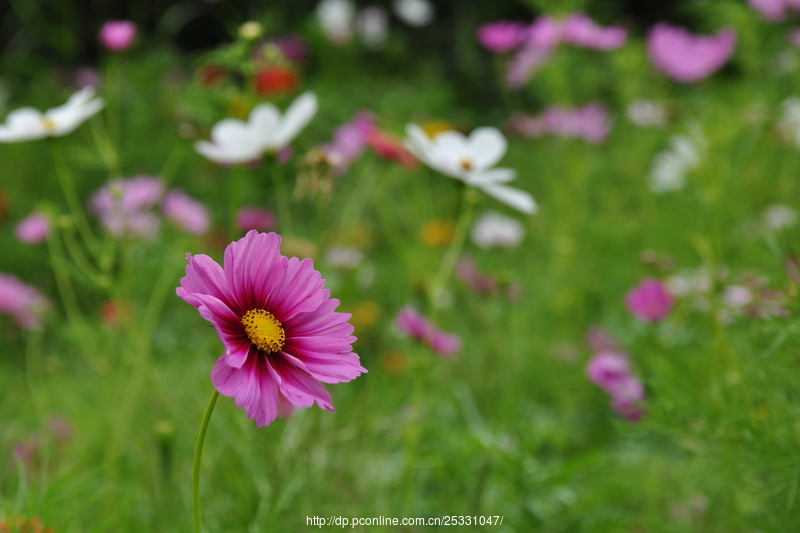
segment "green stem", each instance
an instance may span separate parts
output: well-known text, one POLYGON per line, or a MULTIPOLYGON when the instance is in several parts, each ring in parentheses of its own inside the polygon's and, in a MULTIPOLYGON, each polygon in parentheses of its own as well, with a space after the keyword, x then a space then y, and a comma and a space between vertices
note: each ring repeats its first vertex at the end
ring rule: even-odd
POLYGON ((237 236, 239 231, 237 225, 236 214, 241 204, 243 187, 245 179, 245 168, 241 165, 237 165, 233 168, 232 181, 229 191, 229 236, 230 240, 234 240, 237 236))
POLYGON ((194 518, 194 533, 201 533, 201 518, 199 477, 200 471, 200 465, 204 441, 209 422, 219 395, 219 392, 215 389, 212 395, 201 425, 196 446, 193 464, 192 487, 193 514, 194 518))
POLYGON ((475 203, 475 192, 470 188, 465 186, 459 208, 459 218, 455 229, 453 238, 445 254, 435 277, 429 288, 428 295, 430 310, 429 318, 432 318, 437 307, 436 303, 438 300, 448 280, 463 249, 467 233, 472 219, 473 207, 475 203))
POLYGON ((290 208, 290 199, 288 193, 282 168, 280 163, 277 159, 277 154, 274 159, 273 170, 273 178, 275 190, 279 222, 283 234, 292 234, 292 224, 290 208))
POLYGON ((51 140, 50 144, 52 149, 52 153, 57 175, 63 191, 73 219, 81 235, 87 246, 96 256, 99 253, 97 240, 90 228, 88 221, 86 218, 79 199, 72 176, 68 169, 63 151, 56 140, 51 140))

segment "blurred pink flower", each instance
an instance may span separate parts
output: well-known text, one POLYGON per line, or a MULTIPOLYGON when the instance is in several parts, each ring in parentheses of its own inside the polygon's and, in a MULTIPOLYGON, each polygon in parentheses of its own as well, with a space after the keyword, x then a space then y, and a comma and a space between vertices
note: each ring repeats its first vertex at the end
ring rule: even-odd
POLYGON ((50 234, 52 229, 50 219, 45 215, 39 212, 34 212, 19 222, 15 229, 15 233, 18 239, 24 243, 33 244, 39 243, 45 241, 50 234))
POLYGON ((250 230, 256 230, 262 232, 267 232, 274 229, 277 225, 277 217, 275 213, 271 211, 253 207, 246 207, 239 210, 237 217, 237 226, 242 232, 246 232, 250 230))
POLYGON ((528 46, 521 49, 514 57, 509 66, 506 76, 506 84, 511 89, 521 89, 525 84, 537 70, 549 61, 552 54, 552 49, 533 46, 528 46))
POLYGON ((526 47, 532 47, 551 50, 558 46, 564 37, 564 26, 563 22, 549 16, 540 16, 528 27, 527 36, 526 47))
POLYGON ((646 398, 644 384, 640 379, 635 376, 629 374, 610 391, 612 408, 620 415, 631 421, 638 422, 644 414, 644 410, 642 404, 646 398))
POLYGON ((596 326, 589 329, 586 336, 586 343, 591 350, 595 352, 620 352, 619 343, 604 327, 596 326))
POLYGON ((666 287, 660 280, 652 279, 646 279, 629 292, 626 298, 626 304, 630 312, 639 319, 648 322, 653 322, 658 321, 666 317, 670 312, 674 303, 674 298, 668 291, 666 287))
POLYGON ((350 164, 362 155, 366 147, 365 137, 367 132, 374 128, 375 119, 372 113, 361 111, 351 121, 337 128, 334 134, 334 139, 323 147, 330 161, 340 174, 346 170, 350 164))
POLYGON ((507 21, 498 21, 480 26, 477 32, 479 42, 486 48, 496 53, 503 53, 508 52, 520 46, 524 42, 528 35, 527 28, 523 23, 507 21))
POLYGON ((210 379, 220 394, 235 398, 237 407, 246 409, 247 415, 259 426, 269 425, 280 413, 287 414, 286 407, 281 408, 281 396, 295 407, 310 407, 315 403, 323 409, 334 411, 331 397, 323 383, 349 382, 367 371, 352 349, 354 327, 349 323, 351 314, 336 312, 339 301, 331 298, 323 280, 310 259, 286 258, 280 251, 281 236, 250 231, 243 238, 230 244, 225 251, 222 266, 206 255, 187 254, 186 276, 181 279, 176 295, 199 310, 201 316, 213 324, 224 346, 224 352, 215 365, 210 379))
POLYGON ((103 25, 100 31, 99 38, 104 47, 113 52, 120 52, 129 48, 133 43, 136 37, 137 31, 137 27, 132 21, 122 20, 110 20, 103 25))
POLYGON ((497 292, 498 288, 498 284, 495 279, 479 271, 473 259, 469 257, 461 257, 456 264, 456 274, 469 288, 476 292, 483 294, 492 294, 497 292))
POLYGON ((615 26, 604 28, 595 24, 593 20, 583 13, 577 12, 568 16, 564 22, 564 41, 576 46, 604 51, 617 49, 621 47, 625 44, 627 37, 627 31, 623 28, 615 26))
POLYGON ((714 36, 694 35, 688 32, 685 28, 670 26, 660 22, 650 32, 648 39, 648 49, 651 60, 658 69, 677 81, 687 83, 703 80, 717 71, 726 63, 733 53, 737 42, 737 37, 735 31, 731 29, 722 30, 714 36))
POLYGON ((191 234, 201 235, 207 232, 210 226, 210 218, 207 208, 200 202, 190 197, 179 190, 172 190, 165 196, 162 206, 163 212, 166 218, 172 222, 179 228, 191 234))
POLYGON ((630 364, 627 356, 623 353, 611 351, 601 351, 593 356, 587 364, 586 370, 589 380, 596 384, 610 394, 626 380, 631 373, 630 364))
POLYGON ((582 107, 571 109, 558 106, 549 106, 540 116, 533 116, 522 114, 511 115, 507 124, 508 129, 523 136, 535 138, 548 134, 569 138, 581 138, 593 144, 602 143, 610 133, 612 122, 605 107, 597 103, 591 103, 582 107))
POLYGON ((103 226, 111 234, 118 237, 154 237, 160 224, 160 218, 150 209, 160 201, 164 194, 164 185, 160 178, 142 175, 127 179, 119 178, 111 181, 92 196, 91 203, 92 209, 100 218, 103 226))
POLYGON ((399 329, 411 337, 427 345, 436 353, 441 356, 451 356, 461 350, 461 338, 457 335, 448 333, 441 330, 422 315, 411 306, 405 306, 397 316, 396 323, 399 329))
POLYGON ((787 10, 800 10, 800 0, 747 0, 749 4, 765 18, 768 22, 779 22, 785 18, 787 10))
POLYGON ((9 314, 20 327, 28 329, 40 329, 42 325, 41 317, 50 306, 50 302, 38 289, 23 282, 13 275, 0 273, 0 313, 9 314))
POLYGON ((82 66, 75 69, 73 73, 73 83, 78 89, 82 89, 86 87, 90 87, 99 88, 102 84, 102 78, 99 72, 95 69, 89 66, 82 66))

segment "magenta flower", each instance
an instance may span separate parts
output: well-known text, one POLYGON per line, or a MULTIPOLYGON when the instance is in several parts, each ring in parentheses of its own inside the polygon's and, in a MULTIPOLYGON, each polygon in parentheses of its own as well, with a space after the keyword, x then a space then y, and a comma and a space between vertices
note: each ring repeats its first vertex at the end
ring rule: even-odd
POLYGON ((629 292, 626 298, 626 304, 630 312, 642 321, 651 322, 656 322, 666 317, 670 312, 674 303, 674 299, 662 282, 656 279, 646 279, 629 292))
POLYGON ((477 34, 479 42, 486 48, 495 53, 503 53, 508 52, 520 46, 524 42, 527 37, 527 28, 523 23, 507 21, 498 21, 492 23, 484 24, 478 29, 477 34))
POLYGON ((591 358, 586 368, 587 375, 590 380, 610 394, 612 394, 628 377, 631 373, 630 364, 627 356, 619 352, 606 351, 597 353, 591 358))
POLYGON ((334 411, 331 396, 322 384, 350 381, 366 371, 352 348, 354 327, 348 322, 350 314, 335 312, 339 304, 324 287, 325 282, 310 259, 287 258, 280 253, 281 238, 275 233, 267 234, 250 231, 241 239, 230 244, 225 251, 223 267, 207 256, 187 254, 188 265, 177 294, 200 312, 201 316, 213 324, 226 350, 212 371, 212 381, 220 394, 235 398, 237 407, 246 409, 248 417, 256 421, 257 426, 269 425, 279 414, 282 397, 296 407, 310 407, 316 402, 321 408, 334 411))
POLYGON ((644 384, 640 379, 632 375, 628 375, 610 391, 612 408, 619 414, 629 420, 636 422, 640 420, 644 413, 642 404, 646 398, 644 384))
POLYGON ((735 31, 731 29, 723 30, 714 36, 694 35, 683 28, 660 23, 655 26, 651 31, 648 38, 648 49, 651 60, 658 69, 677 81, 687 83, 703 80, 720 69, 728 60, 734 52, 737 39, 735 31))
POLYGON ((461 350, 461 340, 459 336, 454 334, 448 333, 441 330, 422 315, 411 306, 406 306, 399 312, 396 322, 399 329, 413 338, 424 343, 436 353, 442 356, 450 356, 461 350))
POLYGON ((793 9, 800 10, 800 2, 797 0, 747 0, 749 4, 763 16, 768 22, 778 22, 784 19, 787 10, 793 9))
POLYGON ((52 229, 50 219, 45 215, 38 212, 34 212, 19 222, 15 229, 15 234, 20 241, 30 244, 36 244, 45 241, 51 232, 52 229))
POLYGON ((130 179, 120 179, 113 180, 94 194, 91 200, 92 209, 99 216, 104 227, 111 234, 118 237, 154 237, 160 225, 160 218, 150 209, 160 201, 164 194, 164 186, 160 178, 149 176, 138 176, 130 179))
POLYGON ((624 28, 613 26, 604 28, 595 24, 593 20, 583 13, 577 12, 568 16, 564 22, 564 41, 568 42, 576 46, 604 51, 617 49, 621 47, 625 44, 627 37, 627 32, 624 28))
POLYGON ((197 235, 201 235, 207 232, 210 226, 210 219, 208 211, 202 203, 190 197, 181 191, 177 190, 172 190, 165 196, 162 206, 163 212, 166 218, 172 222, 179 228, 191 234, 197 235))
POLYGON ((275 229, 277 222, 277 217, 274 212, 253 207, 244 207, 237 214, 237 226, 242 232, 246 232, 250 230, 255 230, 261 232, 267 232, 275 229))
POLYGON ((13 319, 20 327, 28 329, 40 329, 42 325, 42 315, 50 306, 49 300, 34 287, 26 284, 13 275, 0 273, 0 313, 10 314, 13 319))
POLYGON ((103 25, 100 31, 99 38, 102 45, 107 49, 113 52, 120 52, 129 48, 134 42, 137 32, 137 27, 133 22, 124 20, 120 21, 114 20, 110 20, 103 25))

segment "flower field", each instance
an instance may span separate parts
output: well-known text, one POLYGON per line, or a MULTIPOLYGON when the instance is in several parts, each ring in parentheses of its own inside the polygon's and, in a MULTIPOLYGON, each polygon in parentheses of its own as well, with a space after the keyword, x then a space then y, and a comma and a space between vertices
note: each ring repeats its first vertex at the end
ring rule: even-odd
POLYGON ((345 530, 419 532, 440 530, 565 533, 785 533, 800 530, 800 223, 800 5, 790 0, 687 0, 671 6, 636 8, 621 2, 528 0, 491 2, 322 0, 260 6, 208 0, 147 9, 135 1, 113 13, 37 11, 33 1, 15 0, 0 9, 0 461, 0 533, 229 532, 345 530))

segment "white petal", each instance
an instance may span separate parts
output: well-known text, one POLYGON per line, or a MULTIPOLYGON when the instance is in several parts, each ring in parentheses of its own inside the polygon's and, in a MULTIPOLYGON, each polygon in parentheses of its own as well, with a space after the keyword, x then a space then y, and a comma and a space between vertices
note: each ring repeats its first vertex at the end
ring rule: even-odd
POLYGON ((284 115, 274 139, 275 144, 269 148, 279 149, 288 145, 311 120, 318 110, 318 102, 315 94, 311 92, 307 92, 297 98, 287 110, 284 115))
POLYGON ((76 93, 67 104, 51 109, 45 114, 45 118, 54 124, 54 129, 48 131, 48 135, 58 136, 65 135, 75 130, 79 125, 98 112, 103 108, 104 104, 103 100, 99 98, 86 102, 75 103, 71 100, 79 93, 76 93))
POLYGON ((491 167, 498 163, 506 153, 507 147, 507 142, 504 136, 497 128, 491 127, 482 127, 473 131, 468 140, 469 149, 474 167, 480 169, 486 169, 491 167))
POLYGON ((491 196, 515 209, 527 214, 534 214, 538 209, 534 199, 528 192, 498 183, 485 183, 477 186, 482 190, 491 196))
POLYGON ((0 142, 6 143, 37 139, 45 137, 46 134, 42 120, 42 115, 38 110, 27 107, 23 107, 8 114, 6 121, 6 125, 0 127, 0 142))
POLYGON ((255 107, 250 114, 248 126, 253 142, 261 145, 262 149, 266 150, 274 145, 274 139, 278 132, 280 121, 280 112, 273 104, 262 104, 255 107))
POLYGON ((496 168, 480 172, 472 172, 466 181, 468 185, 479 186, 484 184, 499 183, 507 183, 516 179, 517 175, 516 171, 514 169, 506 168, 496 168))
POLYGON ((236 164, 249 162, 255 160, 261 156, 262 151, 260 147, 249 145, 224 145, 216 144, 205 141, 200 141, 195 144, 196 151, 210 160, 219 164, 236 164))

